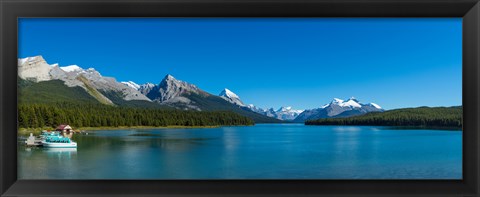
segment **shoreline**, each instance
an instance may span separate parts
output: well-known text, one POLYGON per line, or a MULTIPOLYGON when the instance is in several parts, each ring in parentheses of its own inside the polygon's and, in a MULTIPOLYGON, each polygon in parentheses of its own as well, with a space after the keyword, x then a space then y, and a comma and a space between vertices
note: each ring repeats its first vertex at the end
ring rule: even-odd
POLYGON ((305 126, 313 126, 311 127, 320 126, 345 126, 364 127, 384 127, 396 130, 413 130, 417 129, 422 130, 444 130, 459 131, 463 131, 463 127, 452 127, 432 126, 406 126, 386 125, 345 125, 325 124, 305 124, 305 126))
MULTIPOLYGON (((176 129, 180 129, 207 128, 216 128, 224 126, 229 126, 227 125, 205 126, 180 126, 174 125, 176 126, 157 126, 159 127, 153 126, 130 126, 110 127, 80 127, 77 129, 75 130, 86 131, 105 130, 114 130, 133 129, 169 129, 173 128, 176 129)), ((248 125, 241 125, 244 126, 250 126, 248 125)))
MULTIPOLYGON (((188 129, 209 128, 218 128, 224 126, 229 126, 227 125, 205 126, 182 126, 174 125, 176 126, 171 125, 173 126, 157 126, 159 127, 153 126, 130 126, 108 127, 80 127, 73 130, 78 131, 87 131, 108 130, 115 130, 134 129, 188 129)), ((37 135, 41 133, 41 131, 45 130, 49 130, 52 131, 56 129, 54 128, 19 128, 17 132, 18 135, 22 135, 28 136, 31 132, 32 134, 37 135)), ((251 125, 240 125, 243 126, 253 126, 251 125)), ((234 125, 237 126, 241 126, 239 125, 234 125)))
MULTIPOLYGON (((255 126, 253 125, 226 125, 204 126, 187 126, 173 125, 171 126, 130 126, 108 127, 80 127, 73 130, 78 131, 87 131, 110 130, 114 130, 137 129, 197 129, 206 128, 204 129, 213 128, 217 128, 225 126, 255 126)), ((313 126, 377 126, 386 127, 409 130, 412 129, 423 129, 444 130, 463 131, 463 128, 449 127, 433 127, 411 126, 397 126, 375 125, 312 125, 300 124, 302 125, 315 127, 313 126)), ((16 135, 24 136, 28 136, 31 132, 35 135, 39 135, 43 130, 51 130, 49 131, 56 130, 53 128, 19 128, 16 135)), ((283 123, 272 123, 275 124, 285 124, 283 123)), ((270 122, 266 124, 271 124, 270 122)), ((260 125, 263 123, 259 123, 260 125)), ((290 124, 292 123, 287 123, 290 124)))

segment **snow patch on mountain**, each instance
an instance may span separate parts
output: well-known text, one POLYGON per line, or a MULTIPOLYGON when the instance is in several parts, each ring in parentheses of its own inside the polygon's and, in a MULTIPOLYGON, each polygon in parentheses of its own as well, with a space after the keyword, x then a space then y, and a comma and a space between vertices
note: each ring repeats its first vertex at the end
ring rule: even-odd
POLYGON ((325 104, 327 105, 322 106, 322 108, 325 108, 329 106, 330 105, 337 105, 341 107, 362 108, 360 107, 362 107, 354 97, 352 97, 346 101, 342 100, 343 99, 334 98, 331 102, 330 104, 325 104))
POLYGON ((229 102, 233 104, 235 104, 239 106, 245 106, 245 104, 243 103, 238 95, 226 88, 220 92, 219 96, 229 102))
POLYGON ((378 109, 382 109, 378 104, 372 103, 370 103, 368 104, 378 109))
POLYGON ((139 90, 140 89, 140 85, 139 85, 136 83, 132 81, 128 81, 126 82, 120 82, 123 84, 127 86, 128 87, 130 87, 136 90, 139 90))
POLYGON ((84 70, 77 65, 69 65, 71 66, 60 67, 63 71, 68 72, 72 72, 84 70))

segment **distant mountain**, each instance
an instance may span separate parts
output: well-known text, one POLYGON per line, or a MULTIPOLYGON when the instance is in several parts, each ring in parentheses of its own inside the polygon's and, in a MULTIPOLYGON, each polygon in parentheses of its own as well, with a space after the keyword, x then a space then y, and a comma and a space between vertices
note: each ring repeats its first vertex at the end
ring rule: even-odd
POLYGON ((296 122, 304 122, 307 120, 311 120, 323 118, 342 117, 348 117, 360 115, 365 114, 369 112, 379 112, 384 111, 380 106, 374 103, 363 104, 353 97, 345 101, 337 98, 335 98, 329 103, 319 108, 307 110, 304 111, 300 114, 293 120, 296 122))
POLYGON ((258 113, 271 117, 281 120, 285 120, 289 121, 293 120, 305 110, 301 110, 291 109, 293 108, 289 106, 287 107, 281 107, 277 110, 274 110, 274 108, 264 109, 254 106, 256 105, 251 104, 247 106, 249 109, 257 113, 258 113))
POLYGON ((219 95, 220 97, 233 104, 235 104, 239 106, 245 106, 245 104, 241 101, 240 97, 228 89, 226 87, 224 90, 223 89, 219 95))
POLYGON ((283 120, 293 120, 305 110, 299 110, 291 109, 293 108, 289 106, 287 107, 282 107, 275 112, 275 118, 283 120))
POLYGON ((276 110, 272 108, 268 109, 264 109, 257 107, 253 104, 245 105, 237 94, 226 88, 220 92, 219 96, 229 102, 238 106, 242 107, 247 108, 252 111, 269 117, 275 118, 279 120, 287 120, 289 121, 294 119, 304 110, 295 110, 291 108, 293 107, 281 107, 280 109, 276 110))

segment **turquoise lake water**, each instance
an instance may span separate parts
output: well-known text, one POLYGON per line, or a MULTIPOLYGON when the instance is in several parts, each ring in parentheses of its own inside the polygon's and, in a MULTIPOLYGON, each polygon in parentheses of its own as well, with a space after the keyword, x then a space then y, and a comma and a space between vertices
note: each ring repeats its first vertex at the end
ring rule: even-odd
POLYGON ((404 129, 392 127, 350 126, 306 126, 302 124, 258 124, 254 126, 193 129, 150 129, 89 131, 88 135, 75 134, 73 138, 78 144, 77 149, 27 148, 19 143, 18 150, 18 175, 20 179, 462 179, 462 131, 404 129))

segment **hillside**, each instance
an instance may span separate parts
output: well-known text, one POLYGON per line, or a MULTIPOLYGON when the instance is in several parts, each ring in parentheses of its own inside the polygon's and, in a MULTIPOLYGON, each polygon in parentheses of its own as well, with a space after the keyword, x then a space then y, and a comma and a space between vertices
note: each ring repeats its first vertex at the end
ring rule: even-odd
POLYGON ((65 85, 63 81, 59 80, 44 81, 37 83, 35 83, 20 79, 18 79, 18 93, 19 93, 18 97, 19 103, 57 103, 61 102, 76 103, 99 103, 96 99, 86 92, 83 88, 79 87, 69 87, 65 85))
POLYGON ((373 112, 358 116, 345 118, 326 118, 314 120, 310 120, 305 122, 306 125, 364 125, 387 126, 402 126, 435 127, 445 127, 462 128, 462 117, 463 111, 461 106, 457 106, 455 107, 430 107, 408 108, 391 110, 383 112, 373 112))

